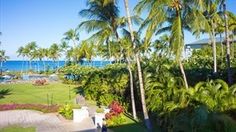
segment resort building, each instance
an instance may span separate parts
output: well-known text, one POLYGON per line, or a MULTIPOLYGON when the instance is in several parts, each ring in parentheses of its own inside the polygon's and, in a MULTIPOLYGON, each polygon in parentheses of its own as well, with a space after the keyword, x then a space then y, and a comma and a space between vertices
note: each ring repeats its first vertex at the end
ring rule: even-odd
MULTIPOLYGON (((207 38, 205 39, 198 40, 196 41, 191 43, 185 44, 184 50, 184 54, 185 58, 187 58, 191 56, 192 55, 192 51, 195 50, 200 49, 205 46, 207 45, 211 45, 211 40, 207 38)), ((217 45, 222 43, 223 44, 225 45, 225 40, 224 38, 216 37, 216 43, 217 45)), ((232 43, 236 43, 236 37, 233 42, 231 39, 230 41, 231 45, 232 43)))

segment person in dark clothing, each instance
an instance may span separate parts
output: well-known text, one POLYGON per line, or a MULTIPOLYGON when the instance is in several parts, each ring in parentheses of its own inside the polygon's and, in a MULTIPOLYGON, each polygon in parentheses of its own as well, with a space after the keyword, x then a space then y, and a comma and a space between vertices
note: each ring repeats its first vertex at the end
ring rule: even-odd
POLYGON ((104 118, 103 117, 102 128, 102 132, 107 132, 106 122, 104 118))

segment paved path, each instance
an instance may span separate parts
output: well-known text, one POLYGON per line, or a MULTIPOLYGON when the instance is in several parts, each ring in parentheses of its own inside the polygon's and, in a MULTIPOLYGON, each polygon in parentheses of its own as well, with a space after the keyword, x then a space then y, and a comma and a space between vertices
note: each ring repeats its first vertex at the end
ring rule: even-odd
POLYGON ((0 114, 0 128, 2 128, 11 125, 19 125, 25 127, 33 126, 36 127, 37 132, 69 132, 73 131, 73 132, 77 131, 86 132, 95 132, 97 131, 94 125, 92 118, 88 118, 84 119, 81 123, 74 123, 71 121, 63 120, 59 118, 58 118, 57 114, 54 113, 44 114, 42 112, 30 110, 11 110, 9 111, 1 111, 0 114))

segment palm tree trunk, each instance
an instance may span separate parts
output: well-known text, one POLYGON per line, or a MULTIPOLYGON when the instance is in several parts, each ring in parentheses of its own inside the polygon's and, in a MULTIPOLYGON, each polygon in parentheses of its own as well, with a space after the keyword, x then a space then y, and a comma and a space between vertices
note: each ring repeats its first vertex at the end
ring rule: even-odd
POLYGON ((60 64, 59 59, 57 62, 57 72, 59 70, 60 64))
POLYGON ((46 70, 46 65, 44 59, 43 61, 44 69, 44 73, 46 70))
POLYGON ((213 56, 214 67, 213 70, 214 68, 213 72, 214 76, 217 72, 217 62, 216 53, 217 55, 216 51, 216 47, 215 34, 215 24, 216 23, 212 22, 212 37, 211 35, 212 40, 212 44, 213 56))
POLYGON ((136 108, 135 104, 134 91, 133 80, 133 76, 131 66, 130 59, 127 58, 127 61, 128 65, 127 65, 129 73, 130 81, 130 88, 131 98, 132 110, 133 118, 136 119, 137 119, 136 108))
POLYGON ((179 60, 179 64, 182 76, 183 76, 184 82, 185 87, 188 89, 188 84, 186 76, 183 65, 181 60, 179 60))
MULTIPOLYGON (((148 112, 146 107, 145 96, 144 84, 143 83, 142 71, 140 62, 139 53, 135 53, 135 57, 137 65, 138 73, 139 82, 140 88, 141 100, 143 112, 145 123, 146 126, 149 131, 153 130, 152 129, 151 123, 149 117, 148 112)), ((132 27, 132 23, 131 22, 129 9, 128 4, 128 0, 124 0, 125 7, 126 11, 126 15, 128 19, 128 26, 130 31, 132 43, 133 43, 133 49, 135 49, 135 45, 136 47, 134 40, 134 36, 132 27)))
POLYGON ((38 60, 37 63, 38 67, 37 65, 38 69, 37 67, 38 74, 40 71, 39 66, 41 65, 39 64, 41 61, 42 60, 38 60))
POLYGON ((24 56, 23 59, 21 69, 21 75, 23 72, 24 60, 24 56))
POLYGON ((234 33, 232 31, 232 34, 231 41, 232 39, 231 44, 231 58, 234 59, 235 53, 234 52, 235 48, 234 39, 234 33))
POLYGON ((231 68, 230 63, 230 45, 229 40, 228 27, 228 23, 226 11, 226 5, 224 2, 223 6, 224 16, 225 31, 226 43, 226 55, 227 69, 228 83, 231 84, 232 84, 231 68))
POLYGON ((0 75, 2 75, 3 69, 2 71, 3 62, 1 60, 1 64, 0 75))
POLYGON ((221 51, 221 57, 223 63, 224 53, 224 49, 222 39, 222 34, 220 32, 220 39, 221 51))
POLYGON ((29 60, 29 70, 31 70, 32 69, 31 60, 29 60))

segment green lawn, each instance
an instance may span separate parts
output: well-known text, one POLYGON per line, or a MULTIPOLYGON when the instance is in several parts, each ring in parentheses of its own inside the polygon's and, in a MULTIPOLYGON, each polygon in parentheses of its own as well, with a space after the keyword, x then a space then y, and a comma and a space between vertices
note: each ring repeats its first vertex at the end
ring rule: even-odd
POLYGON ((34 132, 37 130, 33 127, 29 127, 25 128, 17 126, 8 126, 10 127, 6 127, 2 129, 0 129, 0 132, 34 132))
POLYGON ((137 122, 128 117, 128 116, 129 115, 125 114, 126 121, 127 122, 122 125, 116 127, 108 128, 115 132, 145 132, 147 131, 143 124, 141 122, 137 122))
POLYGON ((5 89, 9 89, 10 90, 10 94, 8 95, 6 95, 0 98, 0 104, 14 103, 23 104, 48 104, 48 101, 50 104, 51 100, 53 104, 63 104, 68 102, 73 103, 74 101, 75 95, 74 88, 77 86, 73 85, 69 85, 60 83, 52 83, 47 85, 41 86, 35 86, 30 83, 24 83, 20 84, 1 84, 0 87, 0 91, 5 89), (69 92, 71 96, 69 99, 69 92))

